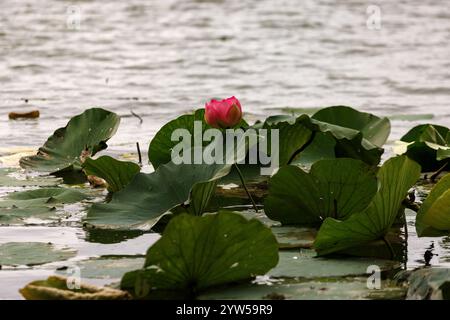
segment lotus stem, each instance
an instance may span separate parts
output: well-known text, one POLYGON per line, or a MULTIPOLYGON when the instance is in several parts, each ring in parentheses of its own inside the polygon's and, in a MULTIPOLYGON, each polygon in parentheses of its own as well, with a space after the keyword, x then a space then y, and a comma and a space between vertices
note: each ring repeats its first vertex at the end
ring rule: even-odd
POLYGON ((404 220, 405 236, 405 244, 404 249, 405 247, 404 265, 405 270, 407 270, 408 252, 408 229, 406 216, 406 212, 404 212, 403 215, 404 220))
POLYGON ((235 163, 234 165, 239 176, 243 186, 246 192, 248 197, 251 201, 255 212, 259 212, 258 211, 256 204, 247 187, 243 176, 242 173, 239 168, 237 164, 235 163))
POLYGON ((406 212, 404 212, 403 215, 404 220, 405 236, 405 240, 407 243, 408 239, 408 229, 407 225, 406 212))
POLYGON ((445 170, 449 163, 448 162, 444 164, 441 168, 431 175, 430 179, 432 182, 436 182, 435 181, 441 173, 445 170))
POLYGON ((389 249, 389 250, 391 254, 391 260, 394 260, 395 256, 395 254, 394 250, 392 246, 386 237, 386 236, 385 234, 382 238, 383 241, 389 249))
POLYGON ((138 159, 139 159, 138 161, 141 168, 142 166, 142 157, 140 147, 139 142, 136 142, 137 151, 138 155, 138 159))

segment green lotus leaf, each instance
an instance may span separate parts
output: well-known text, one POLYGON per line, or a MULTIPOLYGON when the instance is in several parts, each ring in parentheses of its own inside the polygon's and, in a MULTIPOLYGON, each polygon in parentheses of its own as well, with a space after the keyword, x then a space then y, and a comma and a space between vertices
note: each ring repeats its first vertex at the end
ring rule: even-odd
POLYGON ((283 166, 289 164, 299 151, 310 142, 313 132, 306 124, 309 118, 309 117, 305 115, 298 118, 293 122, 291 122, 292 119, 281 117, 272 117, 266 120, 263 126, 263 129, 269 129, 267 137, 268 153, 271 156, 273 153, 271 145, 272 139, 271 134, 271 130, 278 130, 279 141, 277 141, 279 158, 279 166, 283 166))
MULTIPOLYGON (((126 256, 102 256, 76 262, 76 266, 79 268, 83 279, 108 279, 112 281, 119 281, 125 273, 137 268, 141 268, 145 260, 143 256, 126 256)), ((67 275, 67 270, 57 270, 56 273, 62 275, 67 275)), ((70 267, 71 263, 68 263, 68 267, 70 267)))
POLYGON ((170 161, 169 163, 159 166, 157 170, 150 174, 138 173, 131 182, 125 188, 118 192, 113 194, 111 202, 104 204, 94 204, 89 210, 85 221, 96 227, 107 228, 125 229, 142 228, 151 228, 159 219, 162 215, 171 209, 179 205, 184 204, 189 201, 192 190, 197 184, 216 180, 226 175, 230 170, 231 165, 225 164, 214 164, 210 165, 204 164, 181 164, 177 165, 170 161))
POLYGON ((362 276, 370 273, 367 267, 375 265, 379 267, 381 272, 401 269, 402 266, 400 262, 396 261, 382 259, 355 257, 338 257, 334 258, 330 257, 316 257, 315 250, 306 249, 279 251, 279 262, 276 267, 269 271, 268 275, 272 277, 281 278, 309 278, 307 279, 353 276, 362 276))
POLYGON ((350 107, 342 106, 334 106, 319 110, 311 118, 305 114, 298 117, 284 115, 272 116, 266 119, 263 128, 283 129, 285 133, 280 130, 280 140, 279 144, 280 158, 280 165, 295 163, 309 166, 316 160, 330 158, 350 158, 359 159, 370 165, 378 165, 383 151, 382 147, 390 134, 390 122, 388 118, 380 118, 371 114, 358 111, 350 107))
POLYGON ((340 133, 350 138, 348 129, 354 130, 362 133, 363 139, 362 144, 366 147, 372 148, 373 146, 382 147, 388 139, 390 132, 390 121, 387 117, 380 118, 372 114, 358 111, 350 107, 344 106, 334 106, 322 109, 312 115, 312 119, 328 124, 337 126, 339 127, 329 127, 330 130, 337 138, 340 133))
POLYGON ((408 191, 417 181, 420 175, 420 167, 417 163, 405 156, 399 156, 388 160, 381 168, 378 173, 379 188, 377 193, 368 207, 360 213, 354 214, 344 221, 339 220, 327 217, 320 228, 315 241, 314 246, 319 255, 323 255, 364 244, 370 241, 378 239, 384 236, 389 230, 398 215, 408 191))
POLYGON ((0 244, 0 265, 7 266, 26 265, 30 266, 43 264, 57 261, 66 260, 76 255, 76 251, 69 248, 55 248, 55 246, 49 243, 33 242, 7 242, 9 243, 0 244))
POLYGON ((53 206, 57 204, 79 202, 90 197, 85 193, 74 189, 62 188, 42 188, 38 189, 9 193, 4 200, 0 201, 0 208, 25 208, 43 206, 53 206))
POLYGON ((416 229, 418 236, 440 236, 448 234, 450 230, 450 174, 447 174, 436 184, 422 205, 416 216, 416 229))
POLYGON ((320 160, 329 159, 333 159, 337 157, 335 151, 337 142, 330 132, 321 133, 323 132, 316 132, 313 139, 307 147, 300 153, 295 156, 292 160, 291 164, 297 164, 305 168, 309 168, 316 162, 320 160))
POLYGON ((269 194, 265 201, 264 206, 267 216, 273 220, 279 221, 285 224, 310 224, 319 225, 326 217, 332 217, 344 220, 353 214, 363 211, 370 203, 377 191, 377 183, 376 174, 372 168, 359 160, 342 158, 317 161, 312 167, 309 174, 298 167, 290 165, 281 168, 269 181, 269 194))
MULTIPOLYGON (((145 229, 152 228, 166 212, 175 208, 197 215, 201 215, 206 207, 214 191, 217 180, 225 176, 230 172, 232 165, 240 162, 246 156, 248 148, 252 148, 251 141, 255 140, 247 138, 254 133, 249 132, 242 136, 233 149, 227 150, 223 155, 222 163, 202 164, 193 164, 183 163, 180 158, 176 158, 172 161, 159 167, 155 172, 149 174, 139 173, 134 178, 125 188, 113 195, 111 202, 104 204, 95 204, 89 209, 86 219, 87 223, 96 227, 115 229, 145 229)), ((191 153, 191 160, 197 152, 203 152, 209 148, 213 149, 216 142, 212 142, 204 148, 193 148, 186 151, 191 153)))
POLYGON ((380 284, 382 288, 375 290, 369 289, 367 285, 367 277, 341 277, 337 278, 320 278, 308 280, 300 279, 290 279, 264 283, 253 283, 230 286, 223 288, 213 289, 199 296, 197 300, 359 300, 363 299, 378 300, 403 300, 405 295, 405 288, 394 285, 393 281, 389 280, 382 280, 380 284))
POLYGON ((8 168, 0 168, 0 186, 13 187, 26 187, 30 186, 51 187, 56 186, 62 183, 62 179, 49 176, 31 176, 25 173, 20 172, 16 169, 8 168))
POLYGON ((93 108, 85 111, 81 114, 71 118, 66 127, 57 129, 53 134, 38 151, 36 155, 28 157, 24 157, 20 159, 20 167, 43 172, 60 173, 65 171, 80 170, 81 162, 88 156, 92 156, 107 147, 106 143, 116 132, 119 125, 120 119, 118 115, 112 112, 99 108, 93 108))
POLYGON ((55 207, 37 206, 22 208, 0 208, 0 225, 13 225, 22 224, 26 223, 27 219, 34 218, 34 219, 47 220, 54 219, 57 217, 56 212, 57 212, 55 207))
POLYGON ((93 175, 104 179, 108 185, 107 189, 111 192, 115 192, 119 191, 129 184, 136 174, 140 172, 140 166, 134 162, 120 161, 108 156, 102 156, 95 160, 90 158, 86 159, 82 166, 84 172, 88 175, 93 175))
POLYGON ((149 248, 143 269, 130 272, 124 275, 121 284, 121 288, 130 292, 139 298, 191 297, 195 296, 208 288, 234 282, 248 280, 258 275, 263 275, 278 264, 278 244, 270 229, 255 219, 248 220, 241 215, 230 212, 220 212, 200 217, 184 214, 177 216, 170 221, 161 238, 149 248))
MULTIPOLYGON (((150 143, 148 153, 149 160, 155 169, 156 170, 160 165, 168 163, 171 159, 171 154, 173 147, 179 143, 179 141, 172 141, 171 137, 175 130, 184 129, 188 131, 191 136, 191 142, 189 146, 194 147, 194 140, 197 139, 204 146, 210 143, 208 142, 203 142, 201 137, 194 137, 194 121, 201 121, 201 134, 207 129, 213 128, 207 124, 204 119, 204 109, 197 109, 191 114, 183 115, 165 124, 156 134, 150 143)), ((247 126, 247 123, 243 119, 236 127, 238 128, 247 126)))
POLYGON ((450 142, 449 144, 450 130, 447 128, 442 126, 430 124, 423 124, 415 127, 402 137, 400 141, 405 142, 405 150, 402 150, 406 155, 420 164, 424 172, 434 171, 439 169, 445 165, 450 157, 450 142))

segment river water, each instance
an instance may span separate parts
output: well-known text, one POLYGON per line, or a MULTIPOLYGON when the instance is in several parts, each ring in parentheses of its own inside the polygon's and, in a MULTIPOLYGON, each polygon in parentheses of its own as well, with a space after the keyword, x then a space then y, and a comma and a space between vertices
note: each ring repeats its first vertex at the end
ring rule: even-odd
MULTIPOLYGON (((305 109, 342 104, 380 115, 391 116, 393 127, 389 145, 417 123, 429 122, 450 126, 450 7, 446 1, 421 0, 399 1, 377 1, 374 8, 372 1, 292 0, 206 0, 188 1, 174 0, 146 1, 142 0, 112 1, 1 0, 0 21, 0 148, 19 147, 38 147, 58 127, 63 126, 69 118, 89 107, 98 106, 114 111, 123 117, 118 133, 110 142, 110 153, 134 152, 137 140, 144 151, 154 134, 164 123, 180 114, 203 106, 206 100, 234 95, 240 99, 249 122, 260 119, 288 107, 305 109), (24 111, 39 108, 42 117, 35 121, 8 121, 7 114, 11 111, 24 111), (131 114, 131 110, 143 118, 143 124, 131 114)), ((430 244, 419 241, 416 245, 421 249, 430 244)))

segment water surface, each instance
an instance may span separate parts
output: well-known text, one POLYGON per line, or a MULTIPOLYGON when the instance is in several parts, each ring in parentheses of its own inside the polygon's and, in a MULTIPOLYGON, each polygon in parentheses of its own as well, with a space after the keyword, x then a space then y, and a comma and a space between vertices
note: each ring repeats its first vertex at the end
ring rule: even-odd
MULTIPOLYGON (((234 95, 240 99, 249 121, 263 118, 286 107, 307 108, 344 104, 377 114, 391 116, 393 129, 389 145, 416 124, 429 121, 450 126, 450 7, 442 2, 429 0, 391 1, 378 1, 381 11, 381 27, 379 31, 367 28, 367 8, 372 1, 290 0, 211 0, 183 1, 179 0, 149 1, 140 0, 110 1, 3 0, 0 15, 0 148, 19 147, 38 147, 57 127, 62 126, 73 116, 92 106, 100 106, 124 116, 117 134, 110 142, 110 153, 134 152, 137 140, 146 151, 150 139, 164 123, 180 114, 203 106, 206 100, 234 95), (11 111, 25 111, 39 108, 42 117, 34 121, 9 121, 6 114, 11 111), (143 118, 143 123, 130 114, 132 110, 143 118)), ((87 249, 84 230, 73 226, 47 230, 32 228, 9 237, 6 228, 0 228, 0 241, 28 241, 36 236, 44 238, 55 232, 65 232, 55 240, 83 249, 81 256, 100 254, 87 249)), ((34 278, 43 278, 41 271, 20 271, 14 276, 0 271, 0 298, 18 297, 17 288, 34 278)), ((430 244, 431 239, 413 239, 409 266, 420 265, 420 257, 430 244)), ((448 238, 434 240, 442 244, 441 261, 437 256, 432 262, 439 265, 448 264, 450 248, 448 238)), ((154 239, 145 234, 140 239, 149 243, 137 250, 142 253, 154 239)), ((135 245, 124 242, 120 249, 125 253, 135 250, 135 245)))

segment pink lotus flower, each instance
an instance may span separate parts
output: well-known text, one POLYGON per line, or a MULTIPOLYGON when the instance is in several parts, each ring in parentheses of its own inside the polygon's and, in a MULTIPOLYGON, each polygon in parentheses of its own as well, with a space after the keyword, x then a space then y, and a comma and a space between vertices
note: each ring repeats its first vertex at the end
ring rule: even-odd
POLYGON ((215 100, 211 100, 210 102, 205 104, 205 121, 211 126, 217 128, 229 128, 233 127, 238 124, 241 120, 242 116, 242 111, 240 103, 238 99, 233 96, 229 98, 219 101, 215 100))

